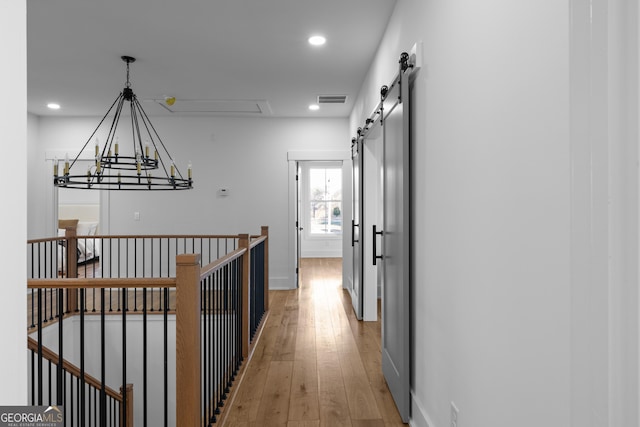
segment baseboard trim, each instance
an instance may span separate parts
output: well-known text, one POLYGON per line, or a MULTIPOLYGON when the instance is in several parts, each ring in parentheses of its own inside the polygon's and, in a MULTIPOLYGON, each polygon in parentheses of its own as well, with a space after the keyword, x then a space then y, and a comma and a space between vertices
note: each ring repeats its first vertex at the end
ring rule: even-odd
POLYGON ((288 277, 269 277, 269 290, 286 290, 295 289, 295 283, 293 283, 292 279, 288 277))
POLYGON ((411 395, 411 418, 408 424, 412 427, 436 427, 435 423, 431 420, 423 406, 415 395, 412 390, 411 395))

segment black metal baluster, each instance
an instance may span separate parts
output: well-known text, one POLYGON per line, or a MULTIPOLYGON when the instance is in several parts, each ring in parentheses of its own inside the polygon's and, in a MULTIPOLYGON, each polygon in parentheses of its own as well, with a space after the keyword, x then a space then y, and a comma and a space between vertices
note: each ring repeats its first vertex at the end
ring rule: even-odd
MULTIPOLYGON (((137 269, 138 265, 137 258, 138 258, 137 243, 138 239, 134 239, 134 263, 133 269, 134 267, 134 272, 133 277, 137 277, 137 269)), ((134 299, 133 312, 137 311, 137 292, 138 294, 137 288, 133 288, 134 295, 134 299)))
POLYGON ((222 296, 223 300, 223 315, 222 319, 223 331, 224 355, 224 376, 222 377, 222 381, 224 385, 224 393, 223 398, 225 401, 229 392, 229 378, 228 374, 229 344, 228 340, 229 338, 228 334, 227 321, 227 310, 228 306, 227 301, 227 296, 229 276, 230 269, 228 263, 224 269, 225 271, 222 296))
POLYGON ((38 344, 38 400, 38 405, 42 405, 42 398, 43 375, 42 371, 43 367, 42 338, 43 340, 42 331, 43 327, 42 322, 42 289, 39 288, 37 291, 38 297, 38 314, 37 318, 38 326, 37 330, 38 344))
POLYGON ((83 402, 83 405, 86 405, 87 407, 85 416, 87 417, 82 420, 86 422, 91 419, 92 414, 91 395, 91 388, 84 384, 83 385, 83 389, 86 389, 85 393, 89 392, 88 393, 88 396, 86 398, 86 402, 83 402))
MULTIPOLYGON (((154 248, 155 246, 153 238, 151 241, 151 246, 150 251, 151 249, 150 261, 151 259, 150 265, 151 273, 151 277, 154 277, 154 271, 155 273, 154 266, 154 248)), ((150 288, 151 296, 151 311, 154 311, 153 298, 153 288, 150 288)))
POLYGON ((223 359, 222 324, 220 316, 222 305, 220 288, 222 281, 220 277, 220 271, 219 269, 216 291, 216 304, 217 312, 216 316, 217 342, 217 371, 216 375, 217 385, 217 406, 216 413, 220 415, 220 409, 223 405, 223 382, 222 378, 223 372, 223 359))
POLYGON ((164 367, 164 426, 168 427, 168 359, 168 301, 169 299, 168 288, 164 288, 164 308, 163 319, 164 329, 163 333, 164 337, 163 355, 164 367))
POLYGON ((48 385, 47 383, 48 389, 48 395, 47 393, 48 400, 48 404, 50 407, 52 403, 51 399, 52 393, 52 362, 49 360, 47 360, 48 380, 48 385))
POLYGON ((127 345, 126 340, 127 336, 126 319, 126 314, 128 310, 128 304, 126 292, 126 288, 123 288, 123 294, 124 296, 122 304, 123 304, 122 317, 122 380, 123 414, 123 420, 127 420, 127 386, 126 388, 127 380, 127 345))
MULTIPOLYGON (((118 254, 117 273, 118 273, 117 277, 120 278, 121 276, 121 259, 120 253, 121 255, 121 249, 120 244, 122 239, 117 239, 118 245, 118 254)), ((120 312, 121 310, 121 303, 122 305, 121 298, 121 290, 122 289, 118 288, 117 295, 118 304, 117 305, 117 311, 120 312)))
POLYGON ((148 373, 147 352, 148 342, 147 319, 147 289, 143 288, 142 302, 143 306, 143 366, 143 423, 146 427, 147 423, 147 413, 148 407, 147 403, 148 395, 148 373))
POLYGON ((80 374, 81 388, 79 388, 80 410, 80 419, 83 423, 86 420, 85 415, 85 404, 86 400, 84 383, 85 385, 85 313, 86 309, 85 302, 85 288, 80 288, 80 305, 81 303, 80 312, 80 374))
POLYGON ((31 328, 35 327, 35 314, 36 312, 35 307, 35 303, 34 292, 32 288, 30 292, 31 300, 31 321, 30 328, 31 328))
POLYGON ((31 401, 30 401, 32 406, 35 406, 36 402, 35 403, 36 383, 36 370, 35 372, 36 365, 35 361, 36 357, 35 358, 35 353, 32 349, 30 352, 31 356, 31 401))
POLYGON ((216 363, 216 327, 215 323, 216 309, 215 291, 216 285, 216 272, 214 271, 209 274, 208 290, 209 306, 209 327, 210 341, 209 368, 211 380, 209 387, 209 399, 207 403, 212 409, 211 422, 216 423, 216 418, 217 397, 216 392, 216 372, 217 368, 216 363))
POLYGON ((234 375, 234 380, 239 364, 238 351, 238 344, 240 341, 238 338, 239 330, 238 323, 238 319, 240 315, 238 300, 238 286, 239 284, 238 279, 237 264, 234 259, 232 266, 234 272, 233 287, 233 294, 234 302, 233 300, 234 314, 235 312, 233 325, 234 361, 235 370, 234 375))
POLYGON ((239 313, 238 317, 239 319, 239 323, 238 342, 239 340, 238 346, 241 357, 241 360, 244 360, 244 356, 242 356, 242 332, 244 329, 244 323, 246 320, 241 314, 244 309, 243 302, 244 304, 244 288, 242 285, 244 278, 244 273, 241 267, 241 258, 237 260, 238 264, 237 270, 238 274, 239 304, 239 313))
POLYGON ((207 286, 208 278, 205 278, 200 281, 201 305, 201 314, 204 320, 200 339, 201 343, 201 365, 202 379, 201 394, 202 392, 201 412, 205 412, 206 419, 210 418, 209 409, 207 404, 208 394, 208 388, 210 381, 208 369, 208 309, 207 286))
MULTIPOLYGON (((113 249, 112 241, 113 240, 109 239, 109 277, 112 277, 113 254, 112 247, 113 249)), ((113 303, 112 292, 112 288, 109 288, 109 312, 113 312, 113 303)), ((104 272, 104 266, 103 264, 102 269, 104 272)))
POLYGON ((73 427, 74 423, 74 412, 75 414, 74 407, 74 384, 75 382, 73 377, 71 377, 69 381, 70 385, 70 403, 71 407, 69 412, 71 420, 71 427, 73 427))
MULTIPOLYGON (((100 359, 101 357, 100 366, 101 383, 100 394, 101 409, 100 414, 100 425, 102 426, 106 425, 106 420, 107 416, 106 411, 106 391, 105 387, 106 379, 106 343, 105 334, 106 336, 105 325, 106 320, 105 313, 105 306, 104 302, 105 296, 105 289, 101 287, 101 300, 100 323, 100 359)), ((110 289, 110 300, 111 298, 111 287, 110 289)), ((111 307, 108 311, 112 311, 111 307)))
MULTIPOLYGON (((67 388, 66 386, 68 373, 67 375, 63 375, 63 381, 62 388, 64 391, 62 403, 63 409, 63 419, 67 420, 67 405, 66 407, 67 401, 67 388)), ((64 373, 66 374, 66 370, 64 373)))

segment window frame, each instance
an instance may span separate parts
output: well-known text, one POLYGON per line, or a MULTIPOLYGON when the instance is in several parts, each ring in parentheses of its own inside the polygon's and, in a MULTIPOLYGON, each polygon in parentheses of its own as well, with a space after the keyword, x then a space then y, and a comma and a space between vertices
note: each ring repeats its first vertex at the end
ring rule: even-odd
POLYGON ((343 161, 318 161, 316 162, 304 162, 301 166, 301 180, 300 193, 301 201, 300 205, 301 213, 301 222, 303 223, 305 239, 312 240, 342 240, 344 233, 344 192, 343 161), (341 193, 340 205, 342 221, 341 229, 339 233, 313 233, 311 230, 311 179, 310 175, 312 169, 334 169, 339 172, 341 193))

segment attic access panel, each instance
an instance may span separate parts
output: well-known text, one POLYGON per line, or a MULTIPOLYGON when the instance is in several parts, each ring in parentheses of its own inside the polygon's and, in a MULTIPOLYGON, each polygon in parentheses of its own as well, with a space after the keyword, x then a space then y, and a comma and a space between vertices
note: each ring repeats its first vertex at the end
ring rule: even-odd
POLYGON ((170 106, 163 98, 162 100, 154 99, 153 101, 160 105, 166 110, 172 113, 195 114, 216 114, 223 115, 227 114, 240 115, 256 115, 269 116, 273 114, 269 103, 265 100, 182 100, 178 99, 170 106))

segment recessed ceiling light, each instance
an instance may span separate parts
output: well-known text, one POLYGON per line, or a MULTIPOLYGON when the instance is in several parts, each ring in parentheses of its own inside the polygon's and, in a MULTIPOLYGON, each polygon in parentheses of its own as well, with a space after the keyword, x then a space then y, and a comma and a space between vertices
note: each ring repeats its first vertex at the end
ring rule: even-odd
POLYGON ((326 42, 326 38, 322 36, 318 35, 314 35, 316 36, 311 36, 308 40, 308 41, 311 45, 318 46, 324 45, 326 42))
POLYGON ((56 110, 60 109, 62 107, 59 104, 55 103, 48 103, 47 106, 49 109, 56 110))
POLYGON ((312 104, 307 108, 312 111, 316 111, 320 108, 318 104, 312 104))

